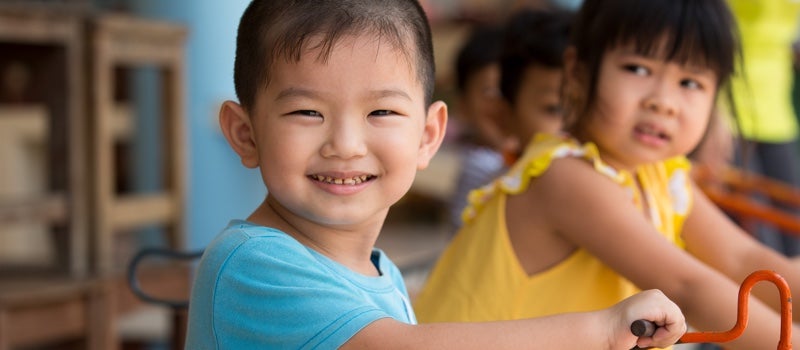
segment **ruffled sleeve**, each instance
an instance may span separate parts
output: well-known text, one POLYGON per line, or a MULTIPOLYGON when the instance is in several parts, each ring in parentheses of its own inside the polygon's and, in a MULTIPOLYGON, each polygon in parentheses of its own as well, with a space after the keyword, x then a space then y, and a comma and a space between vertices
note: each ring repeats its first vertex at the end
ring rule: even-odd
POLYGON ((611 178, 616 182, 622 184, 630 183, 632 178, 629 173, 616 170, 602 161, 597 148, 593 143, 587 143, 582 145, 576 140, 566 135, 537 134, 528 145, 522 156, 511 168, 507 173, 482 187, 471 191, 468 197, 468 204, 462 213, 462 220, 466 223, 470 222, 480 211, 490 199, 501 193, 508 194, 519 194, 527 189, 531 179, 539 176, 547 170, 554 159, 569 157, 583 158, 591 163, 597 171, 611 178))

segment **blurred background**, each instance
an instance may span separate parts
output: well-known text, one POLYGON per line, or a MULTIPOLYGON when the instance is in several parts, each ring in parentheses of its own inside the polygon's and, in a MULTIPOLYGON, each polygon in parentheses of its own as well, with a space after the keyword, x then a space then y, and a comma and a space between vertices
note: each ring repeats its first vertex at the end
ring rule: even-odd
MULTIPOLYGON (((0 0, 0 349, 182 349, 186 299, 191 282, 191 259, 181 263, 153 249, 199 253, 231 219, 244 219, 266 196, 258 171, 243 167, 219 130, 217 118, 221 102, 235 99, 232 75, 237 24, 249 0, 0 0), (135 291, 144 291, 162 302, 147 301, 135 291)), ((424 281, 426 273, 453 233, 448 205, 453 197, 461 164, 459 138, 470 131, 460 108, 455 67, 456 55, 475 27, 499 23, 521 7, 576 9, 581 0, 422 0, 432 26, 437 71, 435 97, 448 103, 450 114, 447 139, 429 168, 420 172, 409 193, 392 209, 377 244, 402 269, 412 297, 424 281)))
MULTIPOLYGON (((191 265, 156 256, 135 271, 129 269, 132 259, 144 249, 161 248, 187 252, 200 250, 233 218, 244 218, 263 200, 266 193, 256 170, 244 169, 218 129, 217 114, 222 101, 235 98, 232 77, 236 27, 248 0, 183 0, 0 0, 0 349, 155 349, 180 348, 186 309, 181 306, 149 303, 132 293, 130 282, 161 299, 185 300, 191 280, 191 265)), ((474 25, 499 21, 519 6, 575 7, 578 0, 426 0, 424 5, 432 23, 437 67, 436 98, 449 102, 452 114, 448 139, 428 170, 421 172, 410 193, 393 210, 378 244, 406 273, 412 293, 423 280, 426 271, 446 242, 446 204, 454 186, 459 161, 452 141, 459 133, 453 71, 455 53, 474 25)))

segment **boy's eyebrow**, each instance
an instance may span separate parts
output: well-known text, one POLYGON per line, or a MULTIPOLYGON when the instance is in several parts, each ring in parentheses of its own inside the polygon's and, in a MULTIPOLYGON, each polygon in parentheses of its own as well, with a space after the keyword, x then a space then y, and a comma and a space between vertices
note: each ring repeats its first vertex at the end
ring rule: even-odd
POLYGON ((276 95, 276 100, 278 100, 295 97, 301 97, 314 98, 319 95, 310 90, 299 88, 294 87, 290 87, 279 92, 277 96, 276 95))
MULTIPOLYGON (((318 98, 320 95, 311 90, 293 87, 280 91, 276 97, 276 100, 278 100, 295 97, 318 98)), ((377 99, 391 97, 400 97, 412 101, 412 98, 405 92, 401 90, 388 88, 390 89, 381 89, 370 92, 370 98, 377 99)))
POLYGON ((401 90, 395 89, 383 89, 372 92, 373 97, 377 99, 381 98, 392 97, 398 97, 406 99, 412 102, 412 98, 405 92, 401 90))

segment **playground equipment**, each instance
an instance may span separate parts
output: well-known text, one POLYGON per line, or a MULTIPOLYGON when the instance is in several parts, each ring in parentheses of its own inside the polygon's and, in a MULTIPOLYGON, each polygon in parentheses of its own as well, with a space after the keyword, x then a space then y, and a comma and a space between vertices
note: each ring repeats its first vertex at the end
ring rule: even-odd
MULTIPOLYGON (((716 332, 712 331, 706 332, 687 332, 680 339, 678 343, 722 343, 731 341, 739 337, 747 326, 748 318, 748 301, 751 289, 758 281, 769 281, 775 284, 779 290, 781 301, 781 324, 780 339, 777 346, 777 350, 791 350, 792 309, 790 288, 784 278, 773 271, 760 270, 752 273, 742 282, 738 297, 738 311, 736 324, 729 331, 716 332)), ((631 325, 631 332, 637 336, 651 336, 658 327, 650 321, 638 320, 631 325)), ((637 346, 632 349, 639 349, 637 346)))

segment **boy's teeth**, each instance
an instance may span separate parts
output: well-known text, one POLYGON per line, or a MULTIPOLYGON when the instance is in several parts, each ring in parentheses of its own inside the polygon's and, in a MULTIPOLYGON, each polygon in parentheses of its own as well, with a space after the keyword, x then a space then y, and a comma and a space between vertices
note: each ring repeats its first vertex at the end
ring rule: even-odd
POLYGON ((363 175, 350 178, 333 178, 329 176, 315 175, 314 174, 314 178, 319 181, 329 183, 340 185, 344 184, 345 185, 352 185, 359 184, 367 180, 368 176, 367 175, 363 175))

